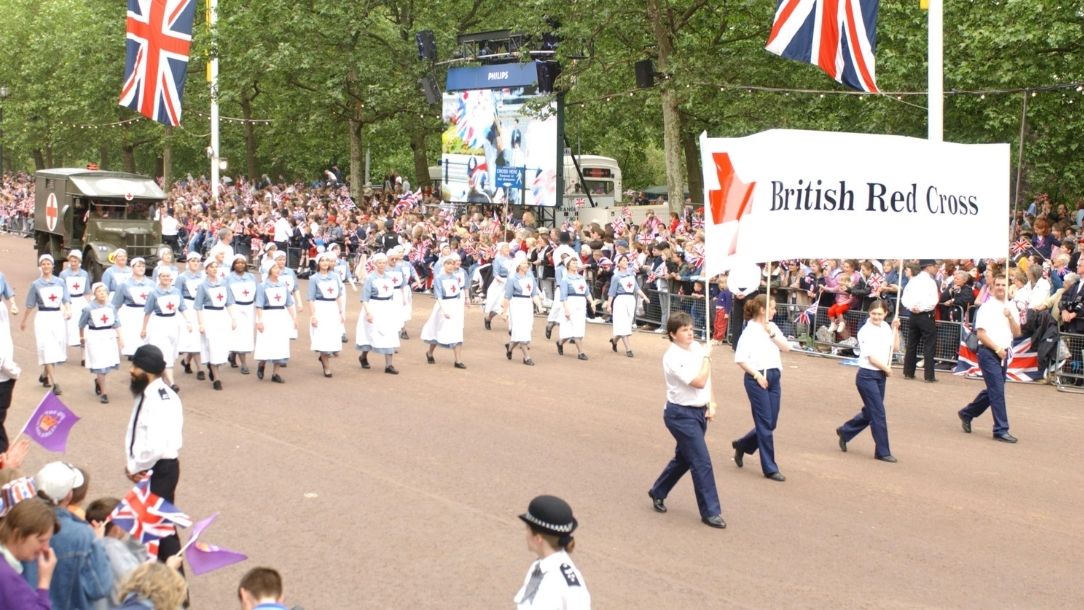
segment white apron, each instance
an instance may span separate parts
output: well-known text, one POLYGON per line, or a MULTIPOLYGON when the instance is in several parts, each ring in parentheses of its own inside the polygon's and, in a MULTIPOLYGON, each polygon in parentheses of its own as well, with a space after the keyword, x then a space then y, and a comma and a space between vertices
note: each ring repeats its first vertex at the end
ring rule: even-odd
POLYGON ((289 313, 284 305, 277 305, 273 303, 286 303, 289 288, 282 286, 265 288, 267 303, 262 312, 263 332, 257 332, 255 337, 254 354, 254 359, 258 361, 283 361, 288 359, 290 355, 290 334, 294 327, 289 313))
POLYGON ((313 300, 314 310, 314 316, 318 322, 317 328, 309 325, 310 345, 311 351, 326 353, 338 353, 342 347, 343 324, 341 320, 339 306, 337 300, 341 295, 337 284, 326 282, 320 285, 322 297, 330 300, 313 300))
POLYGON ((457 278, 445 278, 437 281, 443 282, 444 295, 454 295, 439 300, 422 331, 422 340, 430 344, 434 343, 442 347, 450 348, 463 343, 464 309, 463 294, 457 278))
POLYGON ((85 293, 90 288, 82 276, 66 276, 64 279, 68 290, 70 301, 70 311, 73 313, 67 322, 67 338, 68 346, 73 347, 79 345, 79 313, 88 305, 88 299, 85 293))
MULTIPOLYGON (((509 302, 509 319, 510 341, 514 343, 529 343, 532 339, 534 316, 533 299, 529 296, 513 296, 509 302)), ((516 276, 512 277, 509 281, 518 282, 520 292, 531 296, 535 287, 535 279, 530 276, 522 277, 516 276)))
POLYGON ((583 338, 585 334, 586 310, 586 281, 582 279, 569 280, 569 293, 567 299, 562 303, 559 320, 560 326, 560 332, 559 336, 562 340, 573 338, 583 338), (584 297, 574 293, 584 292, 584 297))
POLYGON ((507 279, 498 277, 494 274, 490 284, 486 292, 484 312, 487 316, 491 313, 496 314, 502 313, 501 303, 506 291, 506 283, 507 279))
POLYGON ((140 337, 143 323, 145 302, 151 288, 140 286, 138 290, 128 290, 128 294, 131 298, 133 304, 123 304, 117 310, 120 321, 120 332, 123 338, 122 356, 132 356, 140 346, 145 345, 145 340, 140 337))
POLYGON ((228 342, 229 352, 250 353, 254 348, 255 316, 253 303, 256 295, 256 285, 254 281, 236 281, 228 284, 234 299, 234 316, 237 323, 235 328, 231 331, 228 342))
MULTIPOLYGON (((394 294, 402 295, 402 291, 394 286, 394 277, 402 277, 397 273, 393 273, 391 278, 385 279, 375 279, 372 283, 375 292, 366 304, 367 309, 372 315, 373 323, 366 322, 366 333, 369 343, 370 351, 383 354, 392 354, 400 347, 399 332, 402 327, 401 305, 396 304, 394 294)), ((366 319, 365 315, 359 313, 359 318, 366 319)))
POLYGON ((120 359, 120 354, 117 343, 117 332, 113 327, 116 321, 116 315, 114 309, 109 306, 92 307, 90 314, 90 322, 83 332, 85 343, 84 352, 85 368, 96 373, 103 373, 119 367, 120 359))
POLYGON ((630 336, 632 332, 632 327, 635 316, 637 298, 635 294, 635 279, 631 276, 625 276, 613 281, 620 281, 620 291, 630 294, 619 294, 614 297, 612 305, 612 337, 618 337, 630 336))
POLYGON ((229 311, 224 308, 227 301, 227 287, 224 283, 217 286, 207 286, 206 291, 212 303, 224 303, 212 307, 224 307, 220 309, 211 309, 212 306, 205 306, 201 312, 203 323, 204 332, 201 338, 201 360, 204 364, 215 365, 220 365, 227 362, 229 352, 228 342, 231 331, 231 319, 229 311))
MULTIPOLYGON (((193 323, 191 332, 188 328, 183 317, 178 316, 174 318, 178 323, 178 353, 187 354, 201 352, 201 338, 199 332, 197 323, 193 323)), ((189 294, 196 295, 199 285, 202 283, 203 279, 190 279, 185 281, 186 288, 189 294)), ((185 299, 186 307, 192 311, 192 319, 195 320, 194 303, 194 299, 185 299)))
POLYGON ((181 298, 179 294, 157 296, 158 305, 155 312, 151 314, 147 326, 147 343, 158 347, 162 352, 167 368, 172 368, 177 357, 180 328, 179 324, 184 324, 185 317, 179 313, 181 298), (158 310, 173 311, 172 315, 159 315, 158 310))
MULTIPOLYGON (((52 310, 44 310, 39 306, 34 318, 34 326, 38 361, 39 365, 61 363, 66 361, 67 353, 67 324, 58 305, 58 309, 52 310)), ((50 303, 54 302, 60 304, 63 297, 64 289, 61 285, 57 284, 38 288, 41 302, 50 303)))
MULTIPOLYGON (((283 273, 280 277, 289 292, 293 294, 297 288, 295 276, 283 273)), ((298 329, 292 326, 288 327, 288 339, 298 339, 298 329)), ((301 306, 299 301, 295 297, 294 305, 290 306, 294 309, 295 317, 299 314, 301 306)))

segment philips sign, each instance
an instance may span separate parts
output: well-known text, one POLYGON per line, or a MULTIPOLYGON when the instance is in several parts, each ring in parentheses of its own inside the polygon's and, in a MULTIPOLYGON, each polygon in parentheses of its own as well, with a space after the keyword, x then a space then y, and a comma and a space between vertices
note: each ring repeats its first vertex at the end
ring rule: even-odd
POLYGON ((483 89, 533 87, 537 82, 537 62, 526 62, 477 67, 463 67, 449 69, 445 91, 459 91, 483 89))

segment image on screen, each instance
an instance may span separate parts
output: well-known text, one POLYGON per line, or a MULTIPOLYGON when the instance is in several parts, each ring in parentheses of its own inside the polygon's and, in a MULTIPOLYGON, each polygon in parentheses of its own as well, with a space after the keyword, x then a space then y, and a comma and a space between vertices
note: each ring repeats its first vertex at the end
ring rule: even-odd
POLYGON ((446 127, 442 135, 442 200, 453 202, 487 203, 538 206, 553 206, 557 204, 557 103, 540 104, 530 88, 516 88, 454 91, 445 92, 443 98, 443 117, 446 127))

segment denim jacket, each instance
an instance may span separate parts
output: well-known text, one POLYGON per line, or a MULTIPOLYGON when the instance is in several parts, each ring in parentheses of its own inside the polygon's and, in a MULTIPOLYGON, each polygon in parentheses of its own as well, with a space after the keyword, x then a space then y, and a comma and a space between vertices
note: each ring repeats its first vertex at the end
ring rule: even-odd
MULTIPOLYGON (((54 507, 60 526, 60 531, 51 538, 50 545, 57 557, 57 563, 50 586, 50 597, 53 609, 90 610, 94 607, 93 602, 112 594, 113 579, 108 558, 101 541, 97 539, 90 526, 62 507, 54 507)), ((37 566, 35 562, 25 562, 24 567, 24 577, 31 583, 37 583, 37 566)))

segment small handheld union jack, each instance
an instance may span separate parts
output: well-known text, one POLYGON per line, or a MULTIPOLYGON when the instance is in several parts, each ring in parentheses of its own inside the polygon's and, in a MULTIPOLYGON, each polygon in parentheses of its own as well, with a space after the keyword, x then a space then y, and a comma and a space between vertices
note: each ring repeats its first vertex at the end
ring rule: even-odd
POLYGON ((109 519, 113 524, 130 533, 134 539, 147 546, 149 553, 153 556, 157 554, 159 539, 175 534, 175 526, 187 527, 191 526, 190 518, 169 502, 151 492, 149 479, 145 479, 128 492, 110 515, 109 519))
POLYGON ((1020 255, 1028 251, 1032 246, 1030 242, 1027 238, 1021 237, 1012 244, 1011 249, 1013 255, 1020 255))
POLYGON ((801 325, 809 325, 816 315, 817 303, 814 302, 805 310, 798 314, 797 318, 795 319, 795 323, 801 325))

